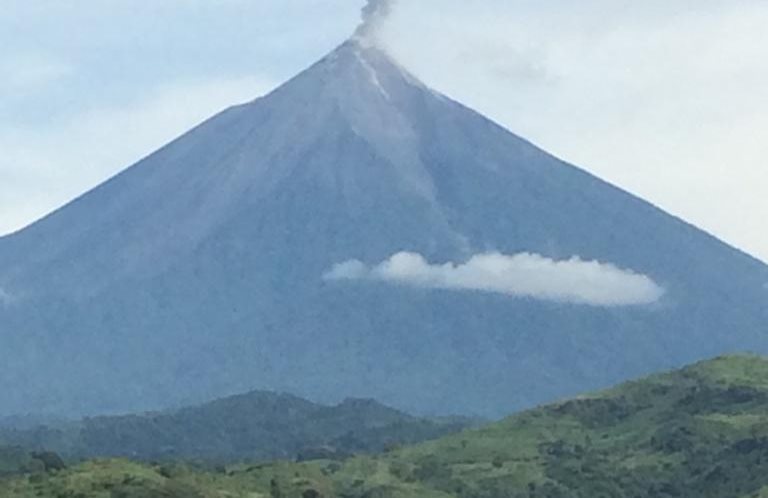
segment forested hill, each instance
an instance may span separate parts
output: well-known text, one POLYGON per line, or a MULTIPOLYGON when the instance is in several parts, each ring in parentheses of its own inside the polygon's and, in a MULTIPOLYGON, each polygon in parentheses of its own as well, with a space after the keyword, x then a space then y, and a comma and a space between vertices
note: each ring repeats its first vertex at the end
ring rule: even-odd
POLYGON ((768 361, 755 357, 723 357, 678 371, 623 385, 608 391, 573 399, 516 415, 496 424, 374 456, 358 456, 341 462, 329 460, 230 466, 211 473, 179 465, 146 466, 117 460, 91 462, 60 472, 31 475, 0 483, 0 496, 11 498, 73 496, 92 498, 107 496, 156 498, 272 497, 417 498, 540 498, 666 498, 737 498, 768 497, 768 361))
POLYGON ((465 428, 470 422, 465 418, 438 420, 418 418, 390 408, 371 400, 349 399, 336 406, 319 405, 292 395, 255 391, 250 393, 221 399, 203 405, 185 408, 176 411, 151 414, 88 418, 76 423, 39 427, 29 430, 0 430, 0 444, 15 445, 32 450, 53 450, 68 458, 125 457, 141 460, 193 459, 214 462, 227 462, 247 460, 312 458, 319 456, 345 457, 355 453, 379 452, 390 446, 408 444, 435 438, 465 428))

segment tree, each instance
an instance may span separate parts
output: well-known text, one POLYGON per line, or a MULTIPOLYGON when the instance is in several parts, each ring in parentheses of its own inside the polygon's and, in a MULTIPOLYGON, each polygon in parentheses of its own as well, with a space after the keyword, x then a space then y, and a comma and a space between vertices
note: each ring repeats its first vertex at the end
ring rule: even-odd
POLYGON ((46 472, 57 471, 66 469, 66 465, 63 459, 56 453, 48 451, 42 452, 35 452, 31 454, 32 459, 42 462, 46 472))
POLYGON ((273 498, 281 498, 283 497, 281 488, 280 488, 279 484, 276 479, 272 478, 270 482, 270 497, 273 498))

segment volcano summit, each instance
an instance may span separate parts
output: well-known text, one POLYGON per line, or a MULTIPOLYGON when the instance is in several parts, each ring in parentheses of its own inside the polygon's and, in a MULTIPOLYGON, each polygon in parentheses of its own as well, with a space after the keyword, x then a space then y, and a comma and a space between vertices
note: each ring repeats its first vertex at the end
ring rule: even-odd
POLYGON ((0 239, 0 364, 3 370, 2 413, 52 412, 78 415, 159 408, 260 388, 286 391, 320 401, 367 396, 415 412, 495 415, 736 349, 768 353, 768 267, 657 208, 550 155, 480 115, 425 86, 360 32, 333 52, 264 98, 226 110, 97 188, 22 231, 0 239))

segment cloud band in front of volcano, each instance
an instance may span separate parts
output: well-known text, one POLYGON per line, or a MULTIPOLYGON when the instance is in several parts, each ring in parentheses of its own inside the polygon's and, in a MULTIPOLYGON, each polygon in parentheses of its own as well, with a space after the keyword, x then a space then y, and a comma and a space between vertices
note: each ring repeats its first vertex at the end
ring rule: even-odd
POLYGON ((576 257, 565 260, 554 260, 537 254, 525 253, 506 255, 499 253, 485 253, 476 255, 462 263, 431 264, 419 253, 401 252, 374 266, 370 266, 358 260, 350 260, 336 265, 324 275, 324 279, 332 281, 375 281, 420 288, 495 293, 512 297, 604 307, 637 306, 649 305, 659 301, 665 293, 664 289, 648 276, 620 268, 614 265, 595 261, 586 261, 576 257))

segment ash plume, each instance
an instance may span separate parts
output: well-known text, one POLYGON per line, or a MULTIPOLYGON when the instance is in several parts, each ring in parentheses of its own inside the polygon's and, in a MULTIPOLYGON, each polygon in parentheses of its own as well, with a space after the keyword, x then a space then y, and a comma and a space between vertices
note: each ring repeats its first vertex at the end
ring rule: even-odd
POLYGON ((396 3, 396 0, 369 0, 362 10, 362 22, 357 29, 355 33, 355 37, 364 41, 371 42, 375 41, 376 34, 381 25, 388 17, 391 13, 396 3))

